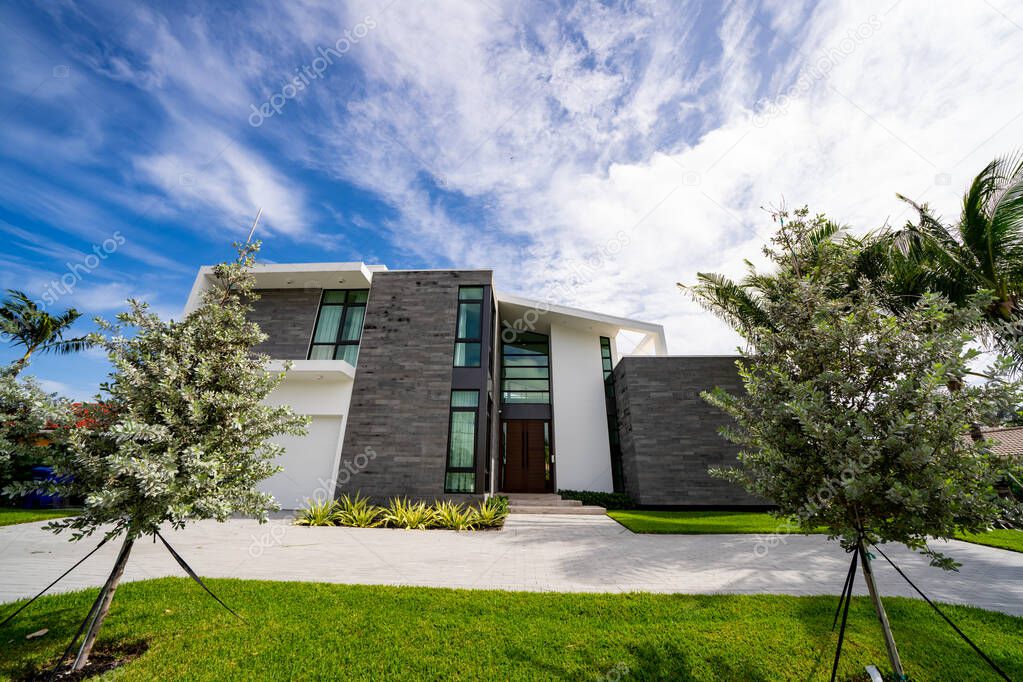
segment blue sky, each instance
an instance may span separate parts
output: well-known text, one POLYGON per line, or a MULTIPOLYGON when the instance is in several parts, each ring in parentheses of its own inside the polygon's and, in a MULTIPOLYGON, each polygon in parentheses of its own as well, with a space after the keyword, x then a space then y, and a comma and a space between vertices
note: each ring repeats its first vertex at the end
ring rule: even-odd
MULTIPOLYGON (((493 267, 501 289, 666 324, 671 352, 729 353, 737 339, 678 293, 674 282, 692 280, 697 271, 737 272, 743 258, 755 258, 770 225, 761 206, 808 203, 859 230, 910 217, 894 195, 900 191, 952 215, 964 184, 987 160, 1021 145, 1023 74, 1017 66, 1023 37, 1023 6, 1007 2, 704 2, 384 2, 105 3, 64 1, 51 3, 7 2, 0 9, 0 241, 0 288, 18 288, 92 315, 113 316, 130 296, 145 299, 164 316, 178 316, 198 267, 224 258, 263 206, 264 261, 365 261, 396 268, 493 267)), ((31 370, 51 387, 77 397, 90 396, 106 371, 103 358, 91 354, 34 361, 31 370)))

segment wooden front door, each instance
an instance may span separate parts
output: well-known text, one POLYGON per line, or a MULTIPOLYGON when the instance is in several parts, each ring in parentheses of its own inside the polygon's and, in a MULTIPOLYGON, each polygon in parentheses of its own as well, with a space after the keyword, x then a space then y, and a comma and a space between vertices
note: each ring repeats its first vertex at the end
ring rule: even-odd
POLYGON ((505 492, 518 493, 543 493, 552 492, 553 486, 552 454, 550 446, 550 437, 549 422, 542 420, 511 420, 503 422, 503 473, 501 490, 505 492))

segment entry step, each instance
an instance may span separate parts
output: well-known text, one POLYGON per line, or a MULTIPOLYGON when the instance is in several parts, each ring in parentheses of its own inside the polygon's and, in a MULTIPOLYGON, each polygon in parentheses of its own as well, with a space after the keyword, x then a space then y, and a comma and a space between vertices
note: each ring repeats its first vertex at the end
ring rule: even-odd
POLYGON ((552 494, 520 493, 507 494, 509 501, 509 512, 519 514, 561 514, 584 515, 602 515, 607 512, 603 507, 593 506, 584 506, 580 500, 563 500, 560 495, 552 494))

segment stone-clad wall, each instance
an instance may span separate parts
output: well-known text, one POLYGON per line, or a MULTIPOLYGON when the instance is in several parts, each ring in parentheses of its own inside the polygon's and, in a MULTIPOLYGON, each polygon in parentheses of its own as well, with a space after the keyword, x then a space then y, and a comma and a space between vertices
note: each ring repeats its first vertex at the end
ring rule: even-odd
POLYGON ((430 500, 443 497, 458 290, 459 286, 491 285, 491 271, 375 272, 370 292, 342 454, 343 462, 370 448, 374 454, 366 466, 337 489, 338 494, 360 492, 379 501, 400 495, 430 500))
POLYGON ((307 358, 312 331, 316 320, 321 293, 320 289, 267 289, 259 291, 260 299, 252 303, 253 311, 249 314, 249 319, 258 323, 263 332, 269 337, 265 342, 254 348, 256 352, 264 353, 275 359, 303 360, 307 358))
POLYGON ((623 474, 626 491, 641 505, 664 506, 704 505, 709 506, 744 505, 764 505, 763 501, 749 495, 738 486, 712 477, 708 473, 708 467, 729 465, 735 462, 737 448, 720 436, 716 430, 730 418, 700 398, 700 392, 718 386, 730 391, 742 391, 734 357, 627 356, 621 359, 614 372, 623 462, 623 474))

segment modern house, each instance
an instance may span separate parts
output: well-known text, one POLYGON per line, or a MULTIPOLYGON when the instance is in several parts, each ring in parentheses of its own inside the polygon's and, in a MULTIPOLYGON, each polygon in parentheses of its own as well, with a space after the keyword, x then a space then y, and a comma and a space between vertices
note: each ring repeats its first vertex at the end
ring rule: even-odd
MULTIPOLYGON (((269 337, 257 350, 272 357, 270 370, 291 367, 270 400, 312 418, 306 437, 284 439, 283 470, 264 484, 286 509, 304 506, 306 499, 358 492, 379 500, 391 497, 468 500, 499 493, 553 493, 558 490, 627 491, 641 504, 655 506, 712 506, 758 504, 738 488, 708 476, 707 467, 734 462, 735 450, 716 433, 724 418, 700 399, 700 391, 716 386, 739 387, 733 357, 668 357, 662 326, 495 292, 491 270, 388 271, 384 266, 353 263, 258 264, 254 272, 260 295, 251 315, 269 337), (629 354, 620 352, 619 339, 630 339, 629 354)), ((212 285, 212 267, 200 268, 185 311, 197 307, 202 290, 212 285)))

